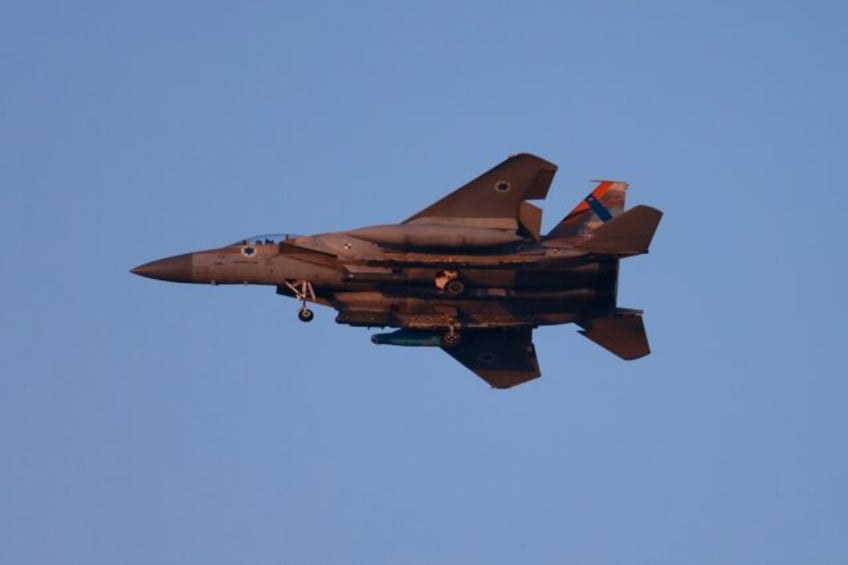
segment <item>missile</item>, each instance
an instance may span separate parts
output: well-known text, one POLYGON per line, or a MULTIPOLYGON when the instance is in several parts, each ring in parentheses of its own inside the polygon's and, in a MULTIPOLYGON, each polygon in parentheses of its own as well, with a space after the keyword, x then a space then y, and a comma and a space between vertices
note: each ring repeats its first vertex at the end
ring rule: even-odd
POLYGON ((441 345, 441 341, 442 333, 434 331, 400 329, 393 332, 377 334, 371 336, 372 343, 377 344, 424 347, 437 347, 441 345))

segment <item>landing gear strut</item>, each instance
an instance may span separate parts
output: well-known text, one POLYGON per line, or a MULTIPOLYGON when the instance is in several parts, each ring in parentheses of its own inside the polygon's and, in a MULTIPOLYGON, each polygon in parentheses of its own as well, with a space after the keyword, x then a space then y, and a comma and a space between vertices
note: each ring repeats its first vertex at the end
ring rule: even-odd
POLYGON ((454 326, 451 326, 448 332, 442 335, 441 340, 441 346, 448 349, 456 347, 460 345, 462 341, 461 335, 457 332, 454 326))
POLYGON ((285 281, 286 287, 294 293, 296 299, 301 300, 301 307, 298 313, 299 320, 303 322, 311 322, 314 318, 314 314, 312 310, 307 307, 307 301, 315 301, 316 297, 312 283, 304 280, 291 281, 285 281))

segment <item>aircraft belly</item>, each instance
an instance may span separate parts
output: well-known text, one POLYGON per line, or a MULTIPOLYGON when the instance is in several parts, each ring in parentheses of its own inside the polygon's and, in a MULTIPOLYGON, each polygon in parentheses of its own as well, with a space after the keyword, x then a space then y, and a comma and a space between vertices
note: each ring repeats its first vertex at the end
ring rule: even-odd
MULTIPOLYGON (((514 268, 466 268, 448 269, 457 271, 458 277, 471 289, 528 289, 533 288, 570 289, 605 285, 608 281, 617 277, 617 267, 613 262, 605 263, 590 263, 578 266, 553 270, 548 268, 528 268, 519 270, 514 268)), ((344 280, 353 283, 378 285, 382 288, 390 288, 395 284, 402 292, 409 291, 416 293, 421 292, 409 283, 416 283, 425 289, 433 288, 435 278, 445 269, 419 266, 406 268, 347 264, 344 280)))
POLYGON ((481 328, 504 326, 532 326, 565 323, 579 319, 591 310, 598 296, 594 289, 586 289, 507 296, 486 300, 470 299, 427 298, 392 296, 377 291, 336 293, 332 302, 339 312, 336 322, 353 325, 405 327, 419 329, 456 327, 481 328))

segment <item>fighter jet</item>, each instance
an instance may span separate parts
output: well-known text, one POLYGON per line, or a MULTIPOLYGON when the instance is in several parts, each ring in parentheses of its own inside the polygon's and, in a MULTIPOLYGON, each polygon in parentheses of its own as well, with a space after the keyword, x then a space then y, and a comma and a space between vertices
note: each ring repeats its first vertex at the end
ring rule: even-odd
POLYGON ((528 201, 545 199, 558 167, 534 154, 516 154, 403 222, 314 235, 271 234, 242 239, 224 247, 178 255, 140 265, 130 272, 158 280, 205 284, 251 284, 275 286, 277 294, 294 298, 301 304, 297 315, 302 322, 313 321, 312 303, 335 308, 337 323, 363 327, 395 328, 390 332, 371 336, 373 344, 439 347, 495 388, 508 388, 541 376, 532 339, 533 330, 541 326, 575 323, 581 334, 626 361, 650 354, 641 311, 617 306, 617 285, 620 259, 647 253, 663 212, 643 204, 625 211, 626 182, 599 180, 593 190, 547 234, 541 235, 542 210, 528 201))

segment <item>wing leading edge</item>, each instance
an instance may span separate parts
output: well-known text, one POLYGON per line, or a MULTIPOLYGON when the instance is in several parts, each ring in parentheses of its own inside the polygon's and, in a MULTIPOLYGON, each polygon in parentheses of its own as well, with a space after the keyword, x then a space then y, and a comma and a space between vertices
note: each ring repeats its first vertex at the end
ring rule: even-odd
POLYGON ((557 168, 554 164, 528 153, 522 153, 510 157, 501 163, 420 212, 407 219, 403 223, 425 223, 429 224, 452 223, 465 220, 469 225, 485 220, 510 224, 515 227, 518 223, 523 201, 530 199, 542 199, 546 196, 557 168))

